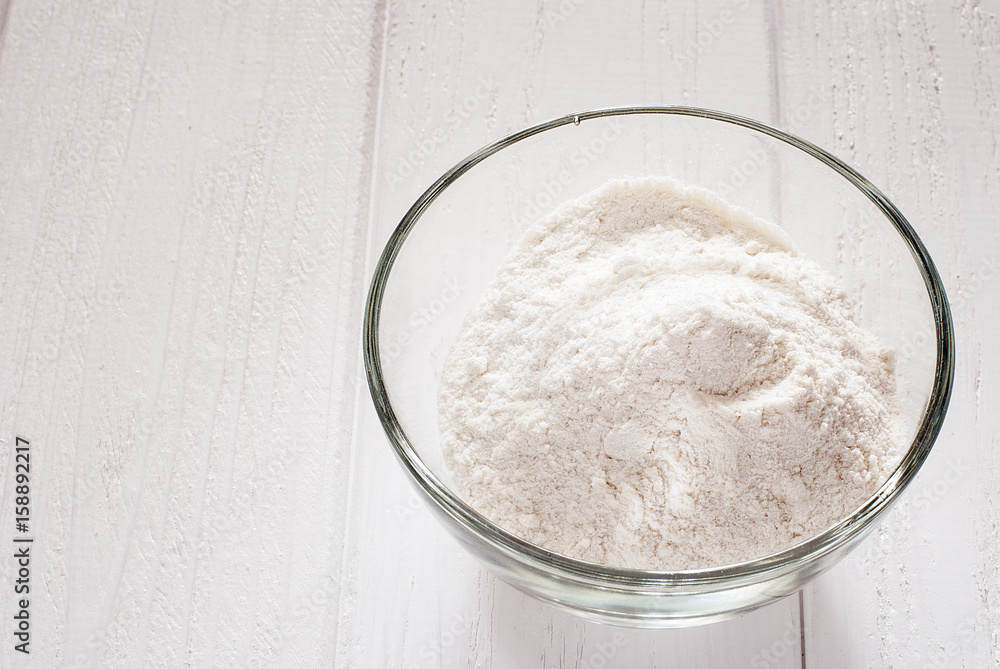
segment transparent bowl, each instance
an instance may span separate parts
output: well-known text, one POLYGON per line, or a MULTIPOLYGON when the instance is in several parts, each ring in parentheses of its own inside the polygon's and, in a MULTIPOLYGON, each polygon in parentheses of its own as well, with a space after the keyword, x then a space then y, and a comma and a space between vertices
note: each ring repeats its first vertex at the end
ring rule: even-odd
POLYGON ((562 117, 508 136, 477 151, 443 175, 412 205, 390 238, 377 264, 367 301, 363 337, 365 368, 374 404, 393 449, 419 493, 447 529, 496 575, 524 592, 589 619, 635 627, 676 627, 717 621, 786 597, 841 559, 871 531, 918 472, 941 428, 953 382, 954 336, 949 307, 940 277, 923 244, 897 208, 874 186, 844 162, 808 142, 755 121, 716 111, 683 107, 633 107, 591 111, 562 117), (717 568, 665 571, 613 568, 566 557, 525 541, 487 519, 454 492, 442 457, 437 419, 437 395, 443 364, 468 312, 476 305, 501 260, 530 224, 562 202, 589 192, 613 178, 664 175, 717 192, 722 198, 782 227, 799 251, 835 275, 854 302, 859 323, 896 351, 896 376, 911 445, 888 480, 853 513, 819 535, 767 557, 717 568))

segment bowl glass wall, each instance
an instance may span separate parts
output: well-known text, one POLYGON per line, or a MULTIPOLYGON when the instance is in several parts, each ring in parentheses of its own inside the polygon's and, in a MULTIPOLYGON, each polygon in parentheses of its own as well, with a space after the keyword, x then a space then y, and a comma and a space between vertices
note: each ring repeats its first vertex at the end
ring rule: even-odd
POLYGON ((664 627, 717 621, 788 595, 841 558, 867 534, 917 472, 938 433, 950 392, 953 362, 951 320, 940 279, 926 251, 904 218, 880 192, 845 164, 807 142, 749 120, 717 112, 687 108, 628 108, 591 112, 565 117, 505 138, 477 152, 448 172, 414 204, 386 246, 372 283, 365 321, 365 361, 372 395, 391 444, 425 501, 461 543, 503 579, 532 595, 592 619, 637 626, 664 627), (782 227, 798 250, 837 277, 855 305, 858 322, 896 352, 897 385, 911 444, 900 466, 881 489, 855 513, 821 535, 776 555, 722 568, 668 572, 615 569, 558 556, 523 541, 491 523, 456 496, 442 457, 437 419, 437 396, 443 365, 469 311, 477 304, 497 267, 528 226, 561 203, 588 193, 613 178, 663 175, 716 192, 724 199, 782 227))

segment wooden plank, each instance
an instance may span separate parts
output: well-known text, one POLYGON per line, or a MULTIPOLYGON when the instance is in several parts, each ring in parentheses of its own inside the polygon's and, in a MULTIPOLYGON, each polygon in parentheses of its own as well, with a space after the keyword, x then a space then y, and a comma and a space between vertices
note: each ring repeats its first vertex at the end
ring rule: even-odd
POLYGON ((851 4, 831 2, 797 10, 788 7, 778 34, 784 35, 788 79, 829 81, 834 91, 832 124, 816 128, 819 138, 883 188, 908 216, 936 260, 952 299, 959 344, 955 392, 942 436, 918 478, 895 511, 860 550, 806 591, 806 646, 809 666, 849 667, 894 666, 992 666, 998 661, 997 534, 998 469, 995 414, 987 409, 997 404, 990 381, 1000 360, 987 343, 996 321, 997 229, 993 212, 1000 173, 997 149, 998 24, 996 3, 961 3, 955 6, 878 2, 859 14, 851 4))
MULTIPOLYGON (((411 202, 444 170, 481 145, 527 125, 583 109, 630 104, 693 104, 721 108, 768 120, 772 111, 768 16, 750 3, 732 2, 706 8, 702 2, 614 5, 582 2, 488 3, 449 2, 438 5, 389 4, 375 173, 372 261, 411 202)), ((398 470, 373 411, 364 406, 357 430, 340 618, 337 663, 342 666, 545 666, 756 666, 768 660, 776 667, 800 667, 799 600, 794 597, 735 620, 708 627, 668 631, 624 630, 585 622, 521 595, 483 570, 434 522, 398 470)))
MULTIPOLYGON (((314 666, 332 661, 354 397, 356 389, 370 132, 366 124, 374 10, 365 3, 254 3, 220 0, 182 3, 13 3, 8 16, 0 68, 0 109, 3 283, 3 380, 0 435, 30 438, 34 449, 33 661, 41 666, 281 663, 314 666)), ((12 502, 11 469, 3 459, 5 518, 12 502)), ((11 667, 21 656, 5 643, 0 664, 11 667)), ((3 583, 10 583, 11 560, 0 561, 3 583)), ((4 587, 0 605, 10 612, 12 593, 4 587)))

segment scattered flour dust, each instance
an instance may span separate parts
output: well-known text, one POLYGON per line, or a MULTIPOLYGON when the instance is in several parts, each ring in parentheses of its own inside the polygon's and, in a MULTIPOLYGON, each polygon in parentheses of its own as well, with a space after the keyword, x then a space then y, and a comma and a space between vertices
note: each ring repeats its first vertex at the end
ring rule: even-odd
POLYGON ((445 459, 459 491, 472 506, 505 529, 553 552, 609 566, 674 570, 733 564, 784 549, 824 530, 852 512, 883 483, 899 460, 899 413, 892 354, 854 322, 849 303, 832 276, 815 263, 796 255, 780 228, 727 205, 711 193, 660 177, 614 181, 558 209, 535 225, 501 265, 478 307, 469 315, 445 365, 439 397, 439 416, 445 459))

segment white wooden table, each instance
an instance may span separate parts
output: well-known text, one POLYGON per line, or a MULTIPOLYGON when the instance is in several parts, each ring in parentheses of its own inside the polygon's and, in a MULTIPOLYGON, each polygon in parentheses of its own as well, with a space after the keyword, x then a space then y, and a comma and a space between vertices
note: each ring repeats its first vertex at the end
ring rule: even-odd
POLYGON ((676 667, 1000 667, 1000 465, 997 340, 1000 263, 1000 3, 994 2, 785 2, 764 7, 752 0, 427 2, 192 0, 0 0, 0 444, 0 543, 1 666, 676 667), (409 203, 443 170, 490 139, 571 111, 629 104, 690 104, 732 111, 793 131, 835 152, 879 185, 909 217, 937 261, 954 304, 959 356, 954 397, 941 439, 906 498, 861 550, 794 597, 729 622, 686 630, 642 631, 592 625, 527 598, 489 575, 440 529, 411 493, 374 416, 359 360, 361 311, 374 259, 409 203), (30 656, 15 651, 18 567, 13 539, 30 537, 30 656), (30 441, 30 520, 27 533, 16 531, 15 437, 30 441))

